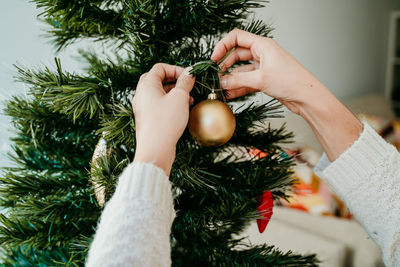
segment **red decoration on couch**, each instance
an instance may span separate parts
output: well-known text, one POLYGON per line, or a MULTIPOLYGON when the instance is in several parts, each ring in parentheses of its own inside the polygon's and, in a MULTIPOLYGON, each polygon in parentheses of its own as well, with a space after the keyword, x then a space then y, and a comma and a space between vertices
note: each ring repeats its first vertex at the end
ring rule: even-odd
POLYGON ((257 223, 258 227, 260 233, 263 233, 267 226, 273 213, 273 197, 270 191, 265 191, 261 197, 259 199, 259 203, 257 209, 262 218, 257 219, 257 223))

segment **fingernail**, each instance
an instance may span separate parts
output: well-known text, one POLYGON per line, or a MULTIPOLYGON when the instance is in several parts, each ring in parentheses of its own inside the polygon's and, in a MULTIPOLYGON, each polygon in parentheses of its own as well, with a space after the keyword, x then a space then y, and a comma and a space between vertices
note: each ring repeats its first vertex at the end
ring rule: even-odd
POLYGON ((220 79, 221 86, 224 88, 227 86, 227 78, 223 77, 220 79))
POLYGON ((193 76, 190 72, 193 68, 194 67, 190 66, 186 68, 185 67, 183 74, 186 76, 193 77, 193 76))

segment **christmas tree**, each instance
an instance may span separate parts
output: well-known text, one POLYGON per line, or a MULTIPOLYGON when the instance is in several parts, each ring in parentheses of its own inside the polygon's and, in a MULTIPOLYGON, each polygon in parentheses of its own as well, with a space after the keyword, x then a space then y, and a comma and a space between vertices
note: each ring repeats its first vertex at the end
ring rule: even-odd
MULTIPOLYGON (((269 36, 271 29, 261 21, 247 19, 252 13, 252 9, 262 7, 262 1, 238 0, 140 0, 32 0, 44 11, 39 16, 51 26, 49 34, 58 51, 83 38, 108 45, 108 55, 83 50, 80 55, 89 63, 85 75, 63 71, 60 60, 56 59, 55 66, 33 69, 17 66, 19 81, 29 85, 29 96, 16 96, 9 100, 5 112, 11 117, 16 130, 12 157, 17 166, 5 169, 0 181, 1 206, 5 209, 0 218, 0 239, 3 249, 2 263, 6 266, 83 266, 103 205, 101 197, 106 201, 112 196, 118 176, 133 158, 135 151, 135 125, 130 101, 140 76, 158 62, 184 66, 195 65, 193 70, 197 83, 191 93, 196 103, 207 98, 211 88, 215 89, 221 99, 226 101, 223 90, 219 90, 218 63, 209 60, 213 47, 223 34, 236 27, 264 36, 269 36), (101 154, 93 157, 96 146, 101 154)), ((243 239, 234 238, 252 221, 263 216, 257 209, 259 197, 266 191, 271 192, 274 198, 284 198, 292 183, 291 172, 292 161, 279 145, 290 141, 291 135, 284 128, 272 129, 265 120, 280 116, 280 104, 272 101, 261 105, 247 102, 235 110, 236 130, 231 140, 221 147, 204 147, 196 143, 187 130, 178 143, 176 157, 170 177, 173 186, 177 216, 172 227, 171 245, 173 266, 315 266, 317 261, 314 255, 304 256, 280 251, 272 246, 262 245, 253 246, 243 239)))

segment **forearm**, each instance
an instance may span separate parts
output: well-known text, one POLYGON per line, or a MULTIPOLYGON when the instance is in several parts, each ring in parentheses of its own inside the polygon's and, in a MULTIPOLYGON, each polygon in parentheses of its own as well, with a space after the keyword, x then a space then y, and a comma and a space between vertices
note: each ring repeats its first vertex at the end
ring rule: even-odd
POLYGON ((304 118, 313 130, 317 138, 330 161, 334 161, 336 159, 358 139, 363 129, 363 125, 327 88, 317 81, 316 86, 312 92, 312 96, 308 97, 301 105, 299 109, 300 116, 304 118))
POLYGON ((120 176, 116 190, 111 200, 107 202, 104 210, 93 241, 90 247, 86 266, 170 266, 171 262, 170 255, 170 231, 174 215, 171 186, 168 178, 162 170, 151 164, 137 162, 128 166, 120 176))

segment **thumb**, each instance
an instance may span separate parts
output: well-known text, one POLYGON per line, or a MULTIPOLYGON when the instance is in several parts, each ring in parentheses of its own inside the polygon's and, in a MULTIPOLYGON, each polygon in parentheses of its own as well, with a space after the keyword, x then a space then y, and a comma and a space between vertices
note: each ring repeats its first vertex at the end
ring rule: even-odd
POLYGON ((195 78, 190 74, 192 67, 187 67, 178 78, 176 84, 175 88, 171 90, 175 90, 179 89, 183 90, 188 93, 192 90, 193 87, 195 82, 195 78))
POLYGON ((265 85, 266 81, 263 80, 263 76, 261 71, 259 70, 253 70, 255 71, 243 72, 237 72, 222 76, 220 80, 221 86, 224 89, 229 89, 250 88, 259 91, 261 91, 265 85))

